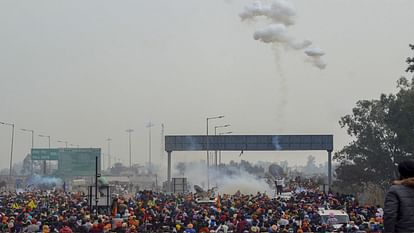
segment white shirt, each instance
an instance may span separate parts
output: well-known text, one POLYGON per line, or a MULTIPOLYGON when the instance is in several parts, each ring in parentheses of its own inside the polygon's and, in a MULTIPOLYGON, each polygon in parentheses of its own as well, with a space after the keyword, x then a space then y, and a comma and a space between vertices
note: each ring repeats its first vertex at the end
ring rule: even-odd
POLYGON ((283 179, 279 179, 277 180, 276 181, 276 185, 279 186, 284 186, 284 180, 283 179))

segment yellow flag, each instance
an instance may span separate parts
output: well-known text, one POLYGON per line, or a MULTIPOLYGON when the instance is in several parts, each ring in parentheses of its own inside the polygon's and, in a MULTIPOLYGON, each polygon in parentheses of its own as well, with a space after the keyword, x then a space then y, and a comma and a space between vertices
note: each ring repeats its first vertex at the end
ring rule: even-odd
POLYGON ((150 208, 151 207, 155 206, 155 205, 154 201, 150 200, 149 200, 147 204, 150 208))
POLYGON ((27 206, 32 209, 35 209, 36 207, 36 205, 32 199, 28 204, 27 206))
POLYGON ((12 209, 19 209, 20 208, 19 204, 15 203, 12 205, 12 209))

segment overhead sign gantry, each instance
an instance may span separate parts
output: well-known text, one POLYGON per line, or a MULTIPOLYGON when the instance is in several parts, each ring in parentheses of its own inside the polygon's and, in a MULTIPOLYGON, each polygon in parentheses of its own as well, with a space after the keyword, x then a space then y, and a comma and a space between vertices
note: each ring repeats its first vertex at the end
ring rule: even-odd
POLYGON ((176 135, 174 136, 165 136, 165 150, 167 153, 168 158, 167 171, 167 180, 169 184, 171 181, 171 155, 173 151, 239 151, 296 151, 319 150, 328 151, 328 180, 329 188, 331 188, 332 180, 331 170, 332 165, 333 135, 220 135, 216 136, 197 135, 176 135))

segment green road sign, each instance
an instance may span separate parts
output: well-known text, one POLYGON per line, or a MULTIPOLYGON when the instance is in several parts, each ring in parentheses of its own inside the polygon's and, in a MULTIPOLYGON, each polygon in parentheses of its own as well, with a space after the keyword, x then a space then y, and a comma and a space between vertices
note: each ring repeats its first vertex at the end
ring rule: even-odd
POLYGON ((95 172, 96 156, 98 156, 98 173, 100 173, 100 158, 101 150, 98 148, 65 148, 60 152, 58 166, 58 171, 59 175, 64 177, 87 176, 94 176, 95 172))
POLYGON ((31 152, 31 156, 32 160, 58 160, 59 149, 32 149, 31 152))
POLYGON ((32 149, 31 154, 32 160, 58 160, 58 166, 57 175, 61 177, 69 177, 90 176, 95 176, 96 157, 98 157, 98 174, 101 170, 100 164, 101 164, 101 148, 54 148, 52 149, 32 149))

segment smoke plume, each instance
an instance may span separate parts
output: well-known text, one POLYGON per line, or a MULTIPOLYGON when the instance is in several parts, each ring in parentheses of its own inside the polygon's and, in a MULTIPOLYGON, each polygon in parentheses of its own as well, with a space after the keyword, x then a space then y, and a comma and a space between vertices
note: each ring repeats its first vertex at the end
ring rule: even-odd
POLYGON ((36 175, 31 176, 27 181, 27 184, 30 186, 45 186, 52 187, 64 185, 62 179, 54 177, 46 177, 35 174, 36 175))
POLYGON ((321 59, 321 57, 326 54, 320 48, 316 47, 312 47, 308 48, 304 51, 307 56, 309 57, 309 61, 317 67, 321 69, 323 69, 326 67, 326 63, 321 59))
MULTIPOLYGON (((264 180, 259 178, 254 175, 249 173, 242 169, 237 168, 233 168, 232 173, 228 174, 224 172, 221 172, 213 168, 209 169, 210 184, 210 188, 217 187, 217 191, 221 194, 233 194, 239 191, 245 194, 255 194, 258 192, 265 192, 272 195, 272 189, 264 180)), ((205 190, 207 190, 207 180, 206 176, 207 172, 206 164, 203 162, 199 162, 197 163, 193 162, 191 163, 185 163, 185 170, 184 177, 187 177, 188 182, 191 184, 191 189, 195 185, 199 185, 205 190)))
POLYGON ((219 174, 216 176, 218 181, 217 185, 218 187, 218 192, 226 194, 233 194, 239 191, 244 194, 255 194, 258 192, 264 193, 265 192, 268 194, 273 194, 274 190, 272 191, 271 187, 262 179, 260 179, 251 174, 245 171, 241 170, 239 172, 233 175, 229 175, 225 176, 223 174, 219 174))
POLYGON ((265 4, 260 1, 256 1, 246 6, 243 12, 239 14, 242 21, 249 20, 253 20, 260 17, 264 17, 265 19, 270 20, 270 24, 262 28, 256 30, 253 35, 253 38, 262 42, 267 43, 281 44, 292 49, 296 50, 311 49, 309 50, 305 50, 305 55, 307 55, 310 62, 315 66, 321 69, 325 69, 326 64, 321 57, 326 54, 322 53, 315 53, 312 51, 323 51, 318 48, 309 48, 313 42, 309 40, 297 41, 294 37, 289 34, 288 27, 295 24, 296 10, 293 4, 288 0, 275 0, 270 4, 265 4))

